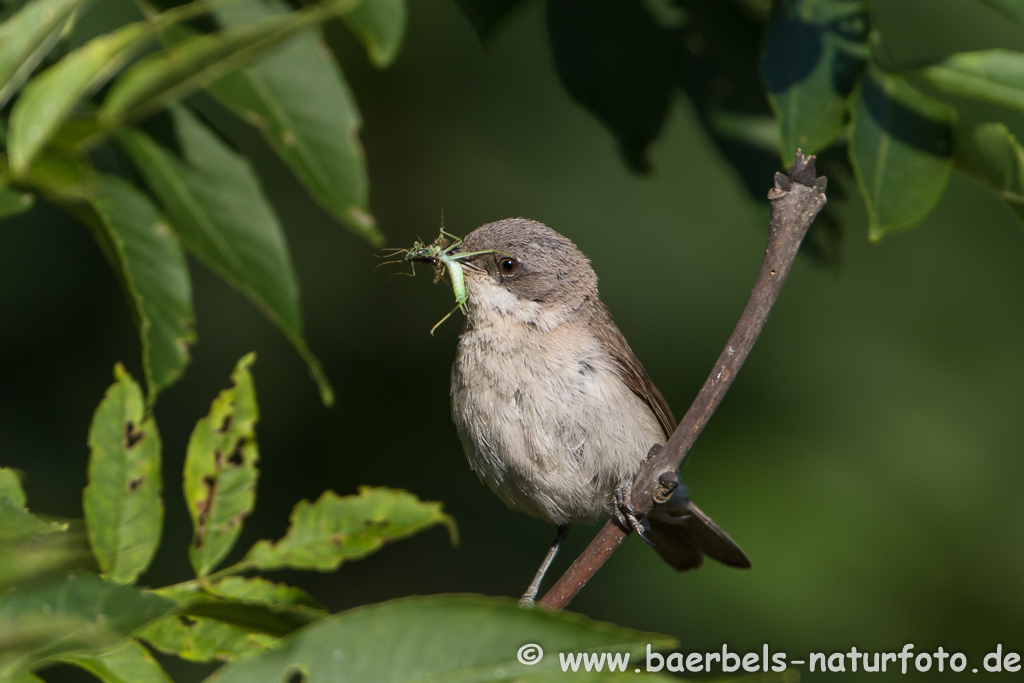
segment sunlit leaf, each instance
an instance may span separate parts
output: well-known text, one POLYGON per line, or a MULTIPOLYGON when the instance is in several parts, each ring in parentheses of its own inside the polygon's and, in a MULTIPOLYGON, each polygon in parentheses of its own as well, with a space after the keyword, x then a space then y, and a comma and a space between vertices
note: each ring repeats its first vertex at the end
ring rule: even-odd
POLYGON ((364 0, 356 8, 343 17, 345 23, 367 47, 368 53, 375 65, 382 68, 390 65, 398 54, 405 31, 406 21, 406 13, 405 0, 364 0))
POLYGON ((129 24, 109 33, 99 36, 63 58, 31 81, 13 107, 10 120, 9 143, 9 156, 11 167, 15 175, 24 175, 37 153, 47 144, 78 103, 113 77, 157 32, 178 21, 196 14, 208 6, 201 1, 163 13, 150 20, 129 24))
MULTIPOLYGON (((225 77, 207 89, 221 104, 259 128, 268 142, 299 178, 317 201, 337 219, 373 244, 378 245, 384 240, 368 207, 368 181, 364 154, 358 139, 360 116, 342 73, 315 31, 309 30, 293 38, 282 48, 258 62, 225 77)), ((217 17, 225 24, 241 24, 268 20, 287 11, 287 5, 280 0, 240 0, 218 11, 217 17)))
POLYGON ((111 648, 98 652, 78 652, 61 655, 59 661, 74 665, 87 671, 104 683, 172 683, 170 678, 149 651, 135 640, 129 639, 111 648))
POLYGON ((359 0, 331 0, 308 8, 273 17, 257 23, 235 26, 216 33, 196 35, 166 50, 145 57, 128 69, 115 81, 100 110, 100 121, 106 127, 115 128, 124 122, 144 117, 247 64, 304 29, 336 15, 345 13, 357 4, 359 0))
POLYGON ((14 588, 0 596, 0 678, 61 654, 82 649, 110 647, 135 630, 163 615, 174 606, 174 602, 151 593, 128 586, 105 582, 94 574, 81 572, 66 575, 58 580, 14 588))
POLYGON ((868 24, 866 0, 781 0, 775 4, 765 34, 761 68, 770 99, 780 123, 780 150, 784 166, 791 162, 798 147, 806 154, 814 154, 825 148, 844 132, 848 117, 848 98, 862 70, 867 53, 866 40, 868 24))
POLYGON ((446 525, 454 540, 454 522, 442 509, 439 503, 425 502, 404 491, 380 488, 362 487, 358 495, 342 497, 328 490, 314 504, 303 500, 293 510, 290 527, 286 535, 277 542, 258 541, 243 559, 242 566, 267 570, 288 567, 298 569, 329 571, 336 569, 342 562, 364 557, 381 548, 385 543, 405 537, 436 525, 446 525))
POLYGON ((309 349, 303 336, 297 281, 281 227, 259 184, 258 178, 247 161, 224 143, 183 107, 174 107, 171 111, 181 158, 138 130, 126 129, 118 135, 118 139, 163 206, 169 220, 187 248, 256 304, 296 347, 320 387, 322 399, 329 405, 333 402, 333 392, 317 359, 309 349))
POLYGON ((74 12, 88 0, 32 0, 0 25, 0 108, 6 102, 59 40, 65 24, 74 12))
POLYGON ((952 168, 952 123, 954 115, 949 107, 914 90, 902 77, 874 72, 863 79, 854 103, 850 154, 861 190, 867 204, 870 220, 869 237, 876 240, 889 233, 915 226, 934 208, 942 194, 952 168))
POLYGON ((15 506, 20 507, 25 507, 26 503, 26 496, 22 486, 20 478, 14 469, 5 467, 0 467, 0 498, 5 498, 15 506))
POLYGON ((962 120, 954 129, 954 162, 957 169, 971 176, 993 191, 1004 200, 1020 221, 1024 223, 1024 149, 1003 123, 979 123, 962 120))
POLYGON ((22 503, 18 503, 13 499, 6 497, 0 497, 0 545, 8 546, 25 541, 33 537, 67 530, 67 523, 46 521, 28 512, 22 503))
POLYGON ((231 549, 241 531, 244 518, 250 514, 255 504, 258 452, 255 436, 255 425, 258 419, 258 410, 252 377, 249 369, 255 360, 255 354, 249 353, 239 361, 232 375, 233 387, 222 391, 213 402, 209 414, 198 421, 189 441, 185 463, 184 492, 195 531, 188 555, 198 576, 207 575, 231 549))
POLYGON ((601 652, 628 653, 639 662, 648 645, 657 650, 676 645, 671 637, 636 631, 594 621, 570 613, 523 609, 509 599, 454 595, 408 598, 359 608, 328 617, 282 640, 278 646, 257 656, 232 663, 207 678, 208 683, 257 683, 287 680, 290 673, 301 671, 308 680, 324 683, 348 681, 387 681, 394 683, 410 681, 463 682, 505 680, 530 680, 530 676, 561 669, 558 652, 601 652), (516 656, 527 643, 541 646, 544 656, 534 665, 523 664, 516 656))
POLYGON ((278 637, 252 632, 244 628, 221 622, 214 619, 184 615, 169 615, 144 628, 138 635, 155 649, 194 662, 224 661, 242 655, 266 649, 278 642, 278 637))
POLYGON ((1024 53, 1007 50, 991 50, 957 53, 936 64, 919 70, 914 73, 931 84, 953 95, 986 101, 1019 110, 1024 111, 1024 53))
POLYGON ((163 505, 160 495, 162 485, 160 469, 161 442, 155 421, 146 414, 145 399, 138 385, 119 363, 115 368, 115 381, 96 410, 89 433, 89 483, 84 491, 83 505, 91 546, 105 577, 117 583, 133 583, 149 565, 159 544, 162 531, 163 505))

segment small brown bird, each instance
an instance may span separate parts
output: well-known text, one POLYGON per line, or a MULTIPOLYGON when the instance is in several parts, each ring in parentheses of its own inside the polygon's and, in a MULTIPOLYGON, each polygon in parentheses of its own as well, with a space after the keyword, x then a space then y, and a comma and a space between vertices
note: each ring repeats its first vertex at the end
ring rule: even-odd
MULTIPOLYGON (((467 294, 465 327, 460 336, 451 379, 452 415, 472 469, 508 506, 555 525, 557 537, 521 602, 532 605, 544 574, 572 525, 604 520, 613 515, 628 519, 631 511, 616 503, 616 494, 632 482, 652 445, 665 442, 676 426, 672 413, 598 296, 597 278, 588 260, 570 240, 539 222, 518 218, 486 224, 471 232, 454 252, 461 253, 467 294)), ((729 566, 748 568, 751 562, 737 544, 689 499, 681 486, 667 503, 656 507, 645 519, 646 537, 665 561, 679 571, 699 567, 706 555, 729 566)))

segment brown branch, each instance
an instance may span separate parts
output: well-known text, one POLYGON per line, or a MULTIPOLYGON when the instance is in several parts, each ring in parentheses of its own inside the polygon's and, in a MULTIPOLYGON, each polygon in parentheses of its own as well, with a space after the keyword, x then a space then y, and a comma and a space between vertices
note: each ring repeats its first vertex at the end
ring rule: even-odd
MULTIPOLYGON (((649 512, 656 499, 663 500, 678 481, 676 472, 723 398, 758 337, 785 281, 803 238, 817 214, 825 204, 825 177, 815 177, 814 156, 806 157, 798 150, 788 175, 776 173, 774 186, 767 195, 771 205, 770 232, 765 256, 751 295, 733 332, 707 380, 663 449, 653 449, 634 481, 632 492, 632 504, 639 514, 649 512), (659 483, 664 475, 666 487, 659 483)), ((544 607, 558 611, 568 604, 626 538, 629 532, 610 520, 564 574, 538 603, 544 607)))

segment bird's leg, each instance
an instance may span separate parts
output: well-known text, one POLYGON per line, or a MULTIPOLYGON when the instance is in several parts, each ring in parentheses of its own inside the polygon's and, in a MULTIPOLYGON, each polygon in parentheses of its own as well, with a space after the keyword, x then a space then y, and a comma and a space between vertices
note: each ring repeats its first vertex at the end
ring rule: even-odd
POLYGON ((519 601, 520 607, 531 607, 533 606, 542 581, 548 569, 568 534, 570 526, 566 525, 556 527, 557 533, 556 537, 526 592, 519 601))
POLYGON ((655 544, 646 536, 646 530, 642 521, 643 515, 637 512, 632 506, 630 497, 631 497, 632 482, 628 480, 623 480, 614 491, 614 512, 616 520, 625 531, 633 530, 647 543, 652 546, 655 544))

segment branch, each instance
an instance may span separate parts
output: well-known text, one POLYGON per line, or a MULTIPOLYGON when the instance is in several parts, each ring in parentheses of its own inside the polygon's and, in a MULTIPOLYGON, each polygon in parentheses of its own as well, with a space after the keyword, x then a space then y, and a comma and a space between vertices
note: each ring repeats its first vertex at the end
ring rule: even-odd
MULTIPOLYGON (((826 202, 825 192, 826 178, 815 176, 814 156, 806 157, 797 149, 796 158, 787 176, 777 172, 774 187, 767 193, 771 206, 770 232, 765 256, 751 295, 735 328, 713 369, 691 406, 663 448, 654 447, 633 482, 632 501, 637 513, 648 513, 656 501, 666 500, 678 483, 678 469, 720 403, 757 339, 794 261, 802 240, 814 219, 826 202)), ((548 609, 559 610, 566 606, 630 534, 610 519, 579 557, 538 603, 548 609)))

